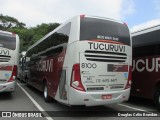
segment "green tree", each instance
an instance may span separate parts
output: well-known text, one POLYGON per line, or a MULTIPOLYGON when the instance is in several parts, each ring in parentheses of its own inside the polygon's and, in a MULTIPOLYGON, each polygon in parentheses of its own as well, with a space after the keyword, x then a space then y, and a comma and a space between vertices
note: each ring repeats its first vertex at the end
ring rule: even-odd
POLYGON ((36 42, 48 33, 55 29, 56 28, 61 24, 57 23, 48 23, 50 24, 43 23, 40 25, 35 26, 37 27, 33 27, 27 28, 26 25, 22 22, 20 22, 15 18, 9 16, 5 16, 1 14, 0 17, 0 28, 1 30, 5 30, 8 31, 13 32, 19 35, 20 39, 20 50, 22 51, 26 51, 28 48, 30 46, 36 42))
POLYGON ((25 28, 26 25, 22 22, 19 22, 16 18, 8 16, 4 16, 3 14, 0 14, 0 29, 2 30, 6 30, 10 28, 25 28))
POLYGON ((42 25, 38 25, 35 27, 29 28, 29 30, 33 31, 34 35, 31 40, 32 41, 28 43, 31 45, 38 41, 39 40, 48 33, 55 29, 56 28, 61 24, 57 23, 51 23, 47 24, 45 23, 40 24, 42 25))

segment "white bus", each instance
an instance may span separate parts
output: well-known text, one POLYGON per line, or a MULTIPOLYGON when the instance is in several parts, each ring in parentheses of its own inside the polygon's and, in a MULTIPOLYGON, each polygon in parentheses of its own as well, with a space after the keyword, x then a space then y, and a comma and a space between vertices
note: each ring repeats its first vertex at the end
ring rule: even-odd
POLYGON ((69 105, 80 105, 93 106, 110 104, 115 103, 119 103, 128 100, 129 95, 130 93, 131 81, 132 51, 132 47, 129 29, 125 23, 106 18, 94 17, 90 16, 80 15, 69 20, 45 36, 33 45, 27 50, 26 57, 30 59, 28 66, 28 75, 26 78, 27 83, 43 92, 44 94, 44 100, 49 101, 51 97, 62 103, 69 105))
POLYGON ((18 35, 13 33, 0 30, 0 92, 11 92, 15 91, 16 85, 17 68, 19 61, 19 39, 18 35))

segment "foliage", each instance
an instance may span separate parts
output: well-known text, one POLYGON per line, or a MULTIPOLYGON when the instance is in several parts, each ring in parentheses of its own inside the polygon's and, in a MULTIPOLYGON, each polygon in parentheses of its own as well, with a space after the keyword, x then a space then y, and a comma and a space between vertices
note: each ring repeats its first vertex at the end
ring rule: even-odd
POLYGON ((50 24, 42 23, 41 25, 37 25, 36 27, 27 28, 25 24, 21 22, 20 22, 15 18, 9 16, 5 16, 1 14, 0 17, 0 30, 3 30, 13 32, 19 35, 20 39, 20 47, 21 51, 26 51, 28 48, 30 46, 36 42, 45 35, 50 32, 61 24, 58 23, 48 23, 50 24))
POLYGON ((0 29, 3 30, 7 30, 9 28, 25 28, 25 24, 21 22, 19 22, 16 18, 8 16, 4 16, 3 14, 0 14, 0 29))

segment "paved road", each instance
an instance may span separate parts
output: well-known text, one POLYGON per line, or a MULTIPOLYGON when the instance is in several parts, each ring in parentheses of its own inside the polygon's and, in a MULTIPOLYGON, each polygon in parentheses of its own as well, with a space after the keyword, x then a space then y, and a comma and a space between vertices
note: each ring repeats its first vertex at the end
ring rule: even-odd
MULTIPOLYGON (((110 117, 115 113, 117 114, 117 111, 123 111, 127 113, 126 111, 136 111, 134 112, 140 111, 138 112, 143 111, 148 114, 149 113, 158 112, 159 115, 160 113, 158 109, 156 109, 156 108, 152 102, 152 101, 141 99, 134 98, 128 102, 123 103, 119 104, 94 107, 87 107, 81 106, 71 107, 63 105, 55 101, 48 103, 44 102, 44 100, 42 96, 42 93, 31 87, 27 87, 25 83, 18 82, 17 88, 15 92, 11 94, 7 94, 3 93, 0 94, 0 111, 37 111, 35 112, 42 111, 51 111, 46 113, 43 113, 48 117, 38 118, 37 119, 39 120, 72 120, 76 119, 87 120, 105 120, 107 119, 116 120, 118 116, 118 114, 117 117, 110 117), (70 117, 60 117, 61 115, 63 116, 70 115, 70 117), (75 116, 75 115, 75 114, 79 116, 75 116)), ((127 118, 121 117, 118 119, 128 119, 128 120, 132 119, 132 120, 140 118, 138 117, 129 117, 127 118)), ((25 120, 36 120, 36 119, 36 118, 23 118, 25 120)), ((148 117, 143 117, 143 119, 151 120, 150 119, 152 118, 148 117)), ((12 120, 12 118, 0 118, 0 120, 10 119, 12 120)), ((151 119, 156 119, 158 120, 158 116, 151 119)), ((23 119, 22 118, 18 118, 21 119, 23 119)))

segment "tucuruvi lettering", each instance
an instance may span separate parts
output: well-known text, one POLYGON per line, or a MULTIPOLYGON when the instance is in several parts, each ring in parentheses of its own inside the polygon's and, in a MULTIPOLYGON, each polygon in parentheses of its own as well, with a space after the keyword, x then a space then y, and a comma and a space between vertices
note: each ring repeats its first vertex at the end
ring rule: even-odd
POLYGON ((37 63, 37 71, 48 72, 53 72, 53 59, 49 59, 51 60, 42 60, 37 63))
POLYGON ((144 59, 133 60, 133 66, 132 71, 136 71, 135 70, 139 72, 147 71, 150 72, 159 72, 160 67, 160 63, 158 62, 160 62, 160 58, 153 58, 149 60, 148 58, 144 59))
POLYGON ((110 44, 98 43, 88 42, 91 50, 102 50, 114 52, 125 52, 125 46, 114 44, 110 44))
POLYGON ((5 50, 1 49, 0 51, 0 55, 9 55, 9 50, 5 50))

